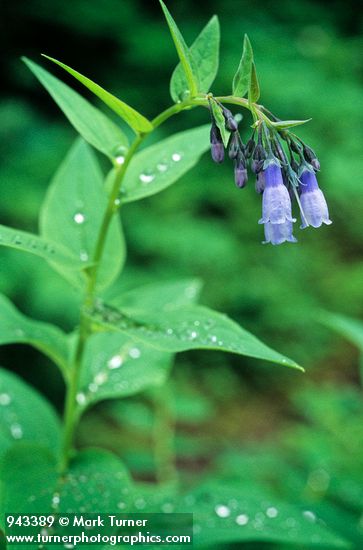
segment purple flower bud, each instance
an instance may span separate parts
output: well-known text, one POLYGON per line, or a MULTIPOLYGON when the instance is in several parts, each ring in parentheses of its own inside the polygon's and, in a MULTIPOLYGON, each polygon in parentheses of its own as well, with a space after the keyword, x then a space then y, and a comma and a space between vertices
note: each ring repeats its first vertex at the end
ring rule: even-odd
POLYGON ((242 188, 246 186, 248 178, 247 172, 246 168, 242 167, 239 167, 237 163, 236 163, 234 172, 235 176, 235 181, 236 185, 238 188, 242 188))
POLYGON ((245 149, 245 156, 247 159, 250 158, 254 151, 255 147, 255 142, 253 138, 251 138, 247 143, 245 149))
POLYGON ((219 163, 223 162, 224 158, 224 147, 219 128, 217 126, 214 121, 212 123, 210 134, 211 151, 211 155, 214 162, 219 163))
POLYGON ((226 128, 232 132, 236 132, 238 129, 238 124, 236 120, 233 116, 232 112, 228 109, 226 107, 222 106, 222 112, 225 119, 225 122, 226 128))
POLYGON ((302 151, 301 145, 291 139, 289 143, 289 144, 291 151, 296 152, 294 153, 300 154, 302 151))
POLYGON ((311 164, 313 166, 314 170, 319 171, 320 171, 320 163, 318 159, 316 158, 314 159, 312 159, 311 164))
POLYGON ((258 174, 262 171, 264 163, 264 161, 262 160, 252 160, 251 167, 252 172, 256 174, 258 174))
POLYGON ((303 229, 310 225, 315 228, 320 227, 323 223, 329 226, 332 222, 329 218, 329 214, 327 204, 323 193, 319 187, 314 171, 304 166, 300 175, 300 186, 299 184, 301 208, 303 212, 301 229, 303 229))
POLYGON ((264 174, 263 172, 259 172, 256 176, 255 189, 257 193, 262 194, 265 188, 265 181, 264 174))
POLYGON ((265 241, 263 241, 263 244, 272 243, 270 244, 277 245, 281 244, 285 241, 295 243, 297 242, 296 238, 292 235, 293 226, 291 221, 285 221, 287 222, 275 224, 268 222, 264 224, 265 241))
POLYGON ((311 148, 306 145, 304 145, 303 152, 304 157, 306 161, 312 165, 315 170, 319 171, 320 169, 320 164, 317 158, 315 153, 311 148))
POLYGON ((235 161, 235 168, 234 172, 235 176, 235 182, 237 186, 237 187, 241 188, 245 187, 248 178, 247 174, 246 165, 246 160, 243 153, 239 151, 237 158, 235 161))
POLYGON ((230 159, 236 159, 240 151, 240 145, 239 136, 237 132, 233 132, 235 133, 231 133, 229 141, 228 154, 230 159))
POLYGON ((261 143, 258 143, 255 148, 254 151, 252 159, 257 161, 264 160, 267 158, 267 154, 264 148, 261 143))
POLYGON ((292 218, 291 207, 291 200, 287 189, 283 182, 282 173, 278 163, 272 160, 264 170, 265 189, 263 193, 262 217, 259 221, 260 224, 272 223, 272 225, 279 224, 283 224, 286 222, 295 222, 296 220, 292 218))
POLYGON ((236 132, 238 129, 238 124, 234 117, 232 116, 228 118, 227 117, 226 124, 227 129, 231 131, 232 132, 236 132))

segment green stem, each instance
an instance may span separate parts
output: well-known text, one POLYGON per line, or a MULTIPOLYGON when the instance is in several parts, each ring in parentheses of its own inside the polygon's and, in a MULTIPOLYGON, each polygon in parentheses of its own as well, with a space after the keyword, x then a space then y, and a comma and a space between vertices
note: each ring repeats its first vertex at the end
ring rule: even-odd
MULTIPOLYGON (((136 135, 128 151, 123 164, 116 166, 114 181, 100 228, 92 260, 92 265, 88 272, 88 282, 80 315, 80 329, 68 384, 65 402, 63 442, 60 464, 60 472, 64 473, 67 469, 71 455, 75 430, 78 422, 77 397, 80 375, 86 343, 91 331, 87 310, 92 307, 95 294, 98 272, 104 249, 109 228, 114 215, 119 207, 117 203, 123 179, 130 162, 138 148, 148 134, 136 135)), ((185 109, 199 104, 189 101, 174 105, 164 111, 153 120, 151 124, 156 128, 169 118, 185 109)))

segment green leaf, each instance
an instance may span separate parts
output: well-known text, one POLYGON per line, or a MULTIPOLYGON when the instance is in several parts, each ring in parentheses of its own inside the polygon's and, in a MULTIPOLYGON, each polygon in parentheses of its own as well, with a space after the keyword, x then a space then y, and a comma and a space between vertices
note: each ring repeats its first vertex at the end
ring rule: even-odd
POLYGON ((42 238, 37 235, 20 230, 17 230, 6 226, 0 225, 0 245, 12 248, 38 256, 46 260, 51 264, 55 261, 61 263, 69 269, 74 271, 78 270, 81 271, 87 264, 81 263, 79 256, 75 256, 63 246, 49 239, 42 238))
POLYGON ((26 58, 22 58, 28 67, 47 90, 63 112, 73 126, 85 140, 98 150, 113 160, 118 148, 123 147, 128 147, 128 140, 122 131, 107 117, 79 94, 40 66, 26 58))
MULTIPOLYGON (((32 514, 53 512, 51 505, 52 495, 58 480, 54 455, 47 449, 33 443, 20 442, 7 451, 0 462, 0 527, 5 528, 5 517, 6 513, 25 513, 32 514)), ((28 545, 32 549, 37 549, 38 545, 28 545)), ((22 548, 12 544, 11 548, 22 548)))
POLYGON ((271 121, 270 123, 275 129, 280 130, 286 129, 297 126, 302 125, 308 122, 313 119, 309 118, 311 119, 301 120, 296 120, 276 121, 277 122, 271 121))
POLYGON ((60 445, 60 421, 51 405, 37 391, 27 384, 14 374, 1 368, 0 373, 0 451, 1 455, 15 443, 22 441, 28 441, 49 447, 54 453, 58 452, 60 445))
POLYGON ((349 548, 350 544, 339 535, 327 528, 314 512, 280 500, 264 489, 250 483, 240 484, 225 481, 224 483, 210 482, 197 487, 193 492, 186 494, 175 511, 180 512, 193 512, 193 521, 195 533, 193 543, 195 548, 212 546, 221 548, 230 543, 240 544, 255 541, 283 544, 313 548, 321 546, 328 548, 349 548))
MULTIPOLYGON (((78 396, 79 406, 81 410, 101 399, 123 397, 141 392, 147 388, 164 384, 172 366, 173 356, 169 353, 161 352, 137 339, 130 339, 126 334, 111 332, 92 335, 87 344, 78 396)), ((199 280, 193 279, 159 282, 146 285, 122 294, 114 303, 126 308, 129 313, 136 315, 141 310, 155 310, 160 312, 184 306, 195 302, 200 292, 201 284, 199 280)))
POLYGON ((202 284, 199 279, 185 279, 173 281, 164 281, 148 284, 129 291, 124 293, 117 299, 112 301, 112 305, 125 309, 132 315, 137 315, 138 312, 142 311, 155 309, 161 311, 179 308, 196 302, 201 290, 202 284))
POLYGON ((188 90, 187 90, 192 97, 197 95, 198 91, 198 73, 196 64, 193 57, 186 44, 183 37, 169 11, 162 0, 159 0, 167 22, 172 37, 180 60, 181 66, 185 74, 188 90))
MULTIPOLYGON (((55 241, 61 245, 68 248, 70 253, 86 263, 92 259, 98 235, 108 200, 103 184, 103 177, 94 153, 84 141, 78 138, 58 170, 49 188, 41 210, 40 225, 42 235, 55 241)), ((125 259, 125 245, 118 217, 114 217, 108 235, 100 269, 98 283, 100 288, 104 288, 111 284, 119 274, 125 259)), ((71 271, 63 263, 55 262, 54 266, 64 277, 77 286, 82 286, 85 280, 77 272, 71 271)))
POLYGON ((91 336, 87 344, 77 401, 81 410, 101 400, 105 399, 130 396, 141 392, 150 387, 163 385, 168 377, 172 364, 172 354, 161 352, 152 347, 146 345, 138 340, 130 339, 127 335, 113 332, 111 333, 102 333, 91 336))
POLYGON ((43 353, 56 363, 66 376, 69 352, 67 337, 59 328, 53 325, 28 318, 19 312, 11 302, 4 296, 0 294, 0 345, 16 343, 22 343, 31 345, 43 353))
POLYGON ((133 318, 127 308, 121 310, 99 303, 90 314, 96 326, 104 327, 108 331, 112 330, 119 331, 158 349, 170 352, 180 352, 195 349, 207 349, 225 351, 278 363, 291 367, 303 370, 298 364, 271 349, 226 316, 202 306, 191 305, 179 308, 164 309, 161 316, 158 310, 138 312, 137 317, 133 318))
POLYGON ((212 99, 210 102, 211 109, 217 126, 219 128, 223 143, 225 147, 227 147, 230 135, 230 133, 226 127, 226 123, 221 106, 212 99))
POLYGON ((321 323, 332 329, 344 337, 356 346, 363 352, 363 322, 343 315, 330 313, 326 312, 322 312, 318 318, 321 323))
MULTIPOLYGON (((190 55, 194 60, 198 76, 199 85, 198 90, 201 93, 208 93, 218 71, 219 57, 220 31, 218 17, 214 15, 203 29, 190 48, 190 55)), ((170 85, 171 97, 176 102, 183 99, 185 93, 189 88, 183 67, 180 62, 175 69, 172 76, 170 85)))
POLYGON ((244 38, 242 56, 236 73, 233 79, 232 91, 232 95, 239 97, 244 97, 249 89, 250 79, 252 67, 253 59, 253 52, 251 44, 247 34, 245 34, 244 38))
POLYGON ((144 116, 121 100, 113 95, 91 80, 63 63, 53 58, 43 54, 42 56, 60 66, 80 82, 100 99, 104 103, 127 123, 135 132, 146 133, 152 131, 153 127, 150 121, 145 118, 144 116))
POLYGON ((256 103, 258 100, 260 96, 260 89, 257 76, 256 68, 254 62, 252 62, 251 68, 251 72, 249 89, 248 98, 250 103, 256 103))
POLYGON ((200 127, 175 134, 156 144, 144 149, 135 155, 131 161, 124 178, 122 201, 129 202, 141 199, 159 192, 174 183, 197 163, 200 157, 209 147, 209 124, 200 127))
MULTIPOLYGON (((131 509, 131 480, 122 462, 114 455, 106 451, 93 449, 80 452, 71 463, 67 474, 59 480, 57 472, 57 466, 52 455, 42 447, 28 444, 19 444, 8 451, 2 461, 0 468, 0 512, 48 514, 52 512, 67 513, 92 513, 96 511, 100 513, 114 513, 131 509)), ((5 517, 1 515, 1 524, 5 517)))

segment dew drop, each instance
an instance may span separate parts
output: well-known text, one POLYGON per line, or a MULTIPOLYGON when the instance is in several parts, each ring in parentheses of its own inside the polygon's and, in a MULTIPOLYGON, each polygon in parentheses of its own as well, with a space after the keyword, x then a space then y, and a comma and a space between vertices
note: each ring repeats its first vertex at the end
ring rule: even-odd
POLYGON ((171 157, 174 162, 179 162, 182 158, 182 154, 178 152, 176 152, 172 154, 172 157, 171 157))
POLYGON ((161 162, 157 164, 157 170, 162 173, 166 172, 168 168, 168 166, 166 162, 161 162))
POLYGON ((226 518, 230 516, 231 510, 230 512, 230 508, 225 505, 218 505, 215 507, 215 511, 218 516, 222 518, 226 518))
POLYGON ((126 503, 122 501, 121 501, 117 503, 117 506, 120 510, 121 508, 121 510, 126 508, 126 503))
POLYGON ((95 376, 94 381, 97 385, 102 385, 107 380, 108 376, 106 372, 100 372, 95 376))
POLYGON ((79 405, 83 405, 87 402, 85 394, 81 392, 79 392, 76 396, 76 400, 79 405))
POLYGON ((59 505, 60 501, 60 497, 59 493, 54 493, 53 497, 52 498, 52 506, 54 507, 58 505, 59 505))
POLYGON ((86 252, 88 251, 82 250, 80 252, 80 260, 84 262, 87 261, 88 261, 89 257, 88 253, 86 252))
POLYGON ((150 171, 146 171, 142 173, 141 173, 139 177, 140 181, 144 184, 148 184, 152 182, 155 178, 155 174, 150 171))
POLYGON ((124 164, 125 158, 127 152, 127 148, 123 146, 120 146, 115 149, 114 156, 116 164, 120 165, 124 164))
POLYGON ((119 355, 115 355, 109 360, 107 364, 109 369, 116 369, 122 366, 123 362, 123 358, 119 355))
POLYGON ((134 347, 136 348, 131 348, 129 352, 129 356, 134 359, 136 359, 140 357, 141 356, 141 352, 138 348, 134 347))
POLYGON ((171 503, 170 503, 167 502, 162 504, 161 509, 164 513, 172 513, 174 509, 174 505, 171 503))
POLYGON ((239 514, 235 519, 235 521, 237 524, 242 526, 247 524, 249 520, 248 516, 245 514, 239 514))
POLYGON ((315 513, 309 510, 305 510, 304 512, 303 510, 303 517, 312 522, 315 522, 317 518, 316 517, 315 513))
POLYGON ((85 217, 83 213, 79 212, 77 212, 73 217, 74 222, 77 224, 83 224, 85 221, 85 217))
POLYGON ((88 386, 88 388, 91 393, 95 393, 98 389, 98 385, 94 383, 90 383, 88 386))
POLYGON ((272 518, 273 518, 277 517, 278 513, 278 510, 274 507, 269 507, 268 509, 267 507, 266 513, 267 517, 272 518))
POLYGON ((291 517, 290 517, 286 519, 285 524, 288 528, 292 528, 296 526, 296 522, 297 523, 295 519, 291 517))
POLYGON ((143 509, 145 507, 146 503, 144 499, 142 498, 137 498, 134 503, 136 508, 139 509, 143 509))
POLYGON ((14 439, 21 439, 23 436, 23 432, 22 428, 19 424, 15 423, 10 426, 10 428, 11 434, 14 439))
POLYGON ((0 394, 0 405, 6 406, 6 405, 10 404, 11 400, 11 396, 5 393, 1 393, 3 394, 0 394))
POLYGON ((114 202, 115 207, 116 206, 119 206, 121 202, 122 201, 118 198, 116 198, 114 202))

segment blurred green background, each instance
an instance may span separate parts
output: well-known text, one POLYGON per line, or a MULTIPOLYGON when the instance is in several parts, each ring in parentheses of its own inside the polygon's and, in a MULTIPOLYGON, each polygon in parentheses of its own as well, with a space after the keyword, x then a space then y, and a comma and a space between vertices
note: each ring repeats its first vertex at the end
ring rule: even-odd
MULTIPOLYGON (((211 0, 206 4, 186 0, 170 0, 168 4, 189 44, 214 12, 220 16, 222 35, 220 72, 213 88, 214 94, 227 94, 241 54, 243 34, 247 31, 253 44, 262 91, 261 102, 282 119, 313 119, 297 133, 317 151, 322 167, 319 179, 330 207, 332 226, 296 232, 298 245, 264 246, 260 219, 261 197, 255 194, 253 182, 242 192, 234 187, 231 164, 213 165, 208 155, 188 175, 164 193, 126 206, 122 215, 128 246, 128 261, 118 289, 130 288, 149 281, 196 276, 205 281, 202 302, 228 314, 263 340, 306 367, 306 375, 249 359, 208 352, 194 352, 178 356, 171 384, 175 394, 178 464, 186 479, 212 470, 231 477, 245 475, 258 484, 268 485, 282 497, 320 506, 325 519, 359 546, 362 542, 363 472, 362 442, 363 438, 363 415, 357 350, 316 322, 320 308, 363 318, 363 195, 361 191, 363 128, 362 90, 363 76, 362 2, 352 0, 325 2, 274 0, 211 0)), ((0 174, 0 223, 32 231, 37 230, 37 214, 51 176, 72 144, 75 133, 51 99, 19 60, 23 54, 39 62, 42 51, 76 68, 152 118, 171 103, 168 90, 169 79, 176 62, 176 54, 156 0, 72 0, 33 0, 3 1, 1 37, 0 174)), ((78 296, 41 261, 3 248, 0 252, 0 289, 30 316, 55 322, 70 330, 76 325, 78 296)), ((153 465, 149 442, 150 404, 146 395, 116 403, 107 403, 89 412, 80 429, 79 445, 88 445, 90 422, 93 428, 93 438, 120 453, 138 479, 152 479, 153 465)), ((62 382, 40 353, 23 346, 7 346, 0 349, 0 364, 17 372, 42 391, 61 409, 63 396, 62 382)), ((206 111, 191 111, 169 121, 154 138, 208 121, 206 111)), ((247 115, 241 126, 244 139, 250 134, 247 115)), ((64 73, 60 77, 81 91, 64 73)))

